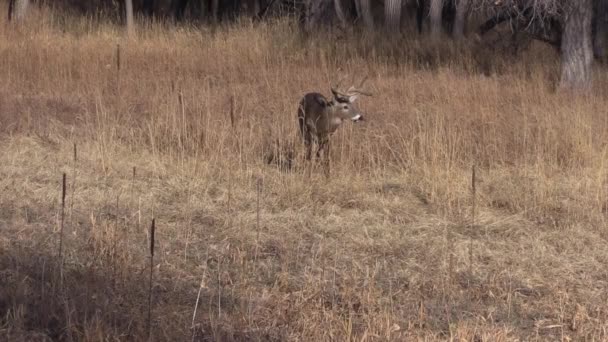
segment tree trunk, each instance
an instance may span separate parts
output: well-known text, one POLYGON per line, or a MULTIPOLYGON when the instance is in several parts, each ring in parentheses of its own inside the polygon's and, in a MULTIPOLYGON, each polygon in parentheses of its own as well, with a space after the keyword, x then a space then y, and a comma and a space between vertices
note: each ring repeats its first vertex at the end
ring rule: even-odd
POLYGON ((23 20, 26 16, 29 3, 29 0, 9 0, 9 6, 8 17, 9 21, 13 21, 18 22, 23 20))
POLYGON ((154 13, 154 0, 143 0, 143 12, 148 16, 152 16, 154 13))
POLYGON ((184 13, 185 15, 186 8, 189 2, 189 0, 173 0, 172 3, 173 10, 175 19, 180 22, 184 17, 184 13))
POLYGON ((334 0, 334 5, 335 11, 341 26, 346 28, 347 22, 346 13, 344 12, 343 5, 341 0, 334 0))
POLYGON ((440 36, 442 29, 442 20, 443 0, 430 0, 430 10, 429 14, 430 18, 430 33, 433 38, 437 38, 440 36))
POLYGON ((133 34, 134 30, 134 23, 133 8, 133 4, 132 0, 124 0, 125 2, 125 21, 127 32, 129 35, 133 34))
POLYGON ((560 86, 563 88, 585 88, 590 87, 592 80, 592 72, 591 67, 593 59, 591 32, 591 24, 593 12, 592 5, 592 0, 578 0, 571 3, 571 8, 565 16, 565 22, 561 45, 561 75, 560 86))
POLYGON ((374 20, 372 12, 371 1, 372 0, 359 0, 360 16, 361 16, 365 26, 367 29, 372 30, 374 29, 374 20))
POLYGON ((385 17, 386 27, 388 31, 394 33, 399 31, 400 27, 401 14, 402 6, 402 0, 385 0, 385 17))
POLYGON ((218 20, 219 8, 219 0, 212 0, 210 11, 211 16, 212 18, 212 20, 215 24, 218 20))
POLYGON ((607 56, 608 30, 608 0, 595 0, 594 12, 595 12, 593 27, 594 34, 593 39, 593 49, 595 57, 601 60, 605 60, 607 56))
POLYGON ((320 22, 323 15, 323 11, 325 10, 326 6, 326 1, 332 1, 330 0, 307 0, 306 3, 304 28, 306 32, 311 32, 320 22))
POLYGON ((191 12, 192 18, 195 20, 201 20, 201 19, 203 15, 203 1, 199 0, 194 0, 193 2, 192 0, 191 12))
POLYGON ((120 24, 122 25, 126 25, 126 7, 125 0, 122 0, 118 1, 118 7, 120 24))
POLYGON ((253 10, 252 17, 253 17, 257 16, 260 12, 262 8, 261 5, 260 0, 253 0, 253 10))
POLYGON ((456 7, 456 13, 453 30, 453 35, 455 39, 459 39, 463 38, 469 9, 469 0, 457 0, 456 7))

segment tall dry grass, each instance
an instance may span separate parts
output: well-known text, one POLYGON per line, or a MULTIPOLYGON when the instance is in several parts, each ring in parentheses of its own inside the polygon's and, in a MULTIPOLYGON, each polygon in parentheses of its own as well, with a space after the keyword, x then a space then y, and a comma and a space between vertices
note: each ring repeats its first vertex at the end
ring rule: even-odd
POLYGON ((388 42, 381 36, 322 32, 314 37, 301 37, 290 21, 245 22, 214 28, 139 22, 136 38, 126 39, 118 26, 38 8, 22 28, 0 23, 0 112, 1 128, 0 271, 0 331, 12 340, 31 340, 35 334, 61 340, 147 339, 147 222, 156 217, 156 253, 152 297, 153 336, 157 340, 506 340, 607 339, 606 164, 608 125, 605 70, 598 67, 593 91, 580 97, 553 91, 558 56, 538 45, 519 59, 472 44, 432 46, 414 36, 388 42), (376 96, 360 100, 369 120, 363 125, 345 125, 332 139, 332 177, 327 181, 318 170, 308 177, 296 132, 296 106, 301 95, 312 90, 326 92, 342 71, 359 78, 369 73, 368 87, 376 96), (53 279, 60 213, 61 173, 68 173, 68 186, 76 178, 63 239, 63 286, 57 289, 53 279), (296 152, 295 164, 288 172, 267 161, 269 154, 296 152), (471 165, 477 165, 475 226, 471 225, 471 165), (117 45, 120 49, 120 72, 117 66, 117 45), (78 159, 73 158, 74 143, 78 146, 78 159))

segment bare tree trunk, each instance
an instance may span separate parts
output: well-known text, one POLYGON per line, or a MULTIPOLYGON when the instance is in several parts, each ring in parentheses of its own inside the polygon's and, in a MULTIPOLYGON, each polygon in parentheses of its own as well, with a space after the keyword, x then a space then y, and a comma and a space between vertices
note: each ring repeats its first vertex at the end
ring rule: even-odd
POLYGON ((199 0, 194 0, 193 2, 192 0, 191 12, 192 18, 195 20, 201 20, 201 19, 203 15, 203 1, 199 0))
POLYGON ((29 4, 29 0, 9 0, 9 6, 8 17, 9 21, 13 21, 17 22, 21 21, 25 18, 29 4))
POLYGON ((360 14, 363 20, 365 27, 369 29, 369 30, 373 30, 374 28, 374 19, 372 13, 371 0, 358 0, 359 2, 360 14))
POLYGON ((148 16, 152 16, 154 13, 154 0, 143 0, 143 12, 148 16))
POLYGON ((307 32, 311 32, 320 22, 323 15, 323 11, 325 10, 327 2, 332 0, 307 0, 306 3, 305 13, 304 30, 307 32))
POLYGON ((385 0, 385 19, 386 27, 389 32, 398 32, 400 28, 401 15, 402 5, 402 0, 385 0))
POLYGON ((561 67, 561 75, 560 86, 563 88, 585 88, 590 87, 592 80, 592 72, 591 68, 593 59, 591 32, 591 24, 593 12, 592 0, 578 0, 571 3, 571 8, 565 16, 565 22, 561 45, 561 52, 562 56, 561 67))
POLYGON ((134 23, 133 8, 133 4, 132 0, 124 0, 125 4, 125 23, 128 36, 129 35, 133 34, 134 30, 134 23))
POLYGON ((342 1, 340 0, 334 0, 334 5, 335 11, 341 26, 345 28, 347 24, 347 20, 346 15, 344 11, 342 1))
POLYGON ((120 24, 122 25, 126 25, 126 2, 125 0, 122 0, 118 1, 118 7, 120 24))
POLYGON ((260 0, 253 0, 253 15, 251 16, 257 16, 260 12, 262 8, 261 5, 260 0))
POLYGON ((172 7, 174 16, 177 21, 181 21, 184 17, 187 5, 188 5, 189 1, 190 0, 173 0, 172 3, 172 7))
POLYGON ((461 39, 464 35, 465 28, 469 10, 469 0, 457 0, 456 7, 456 16, 454 22, 453 33, 454 39, 461 39))
POLYGON ((215 24, 218 20, 219 8, 219 0, 212 0, 210 12, 212 17, 212 20, 215 24))
POLYGON ((599 59, 602 60, 606 59, 607 55, 608 31, 608 0, 594 0, 595 4, 594 8, 595 12, 593 27, 594 34, 593 39, 593 46, 594 56, 599 59))
POLYGON ((440 36, 442 29, 442 20, 443 0, 430 0, 430 10, 429 14, 430 18, 430 31, 432 38, 436 38, 440 36))

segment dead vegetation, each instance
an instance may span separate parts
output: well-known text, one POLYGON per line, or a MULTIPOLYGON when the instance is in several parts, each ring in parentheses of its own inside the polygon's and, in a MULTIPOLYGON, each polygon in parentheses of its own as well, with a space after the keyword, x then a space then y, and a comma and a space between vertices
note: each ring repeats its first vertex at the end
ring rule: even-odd
POLYGON ((152 301, 152 332, 155 340, 463 340, 500 341, 523 340, 608 340, 608 258, 606 221, 607 83, 604 70, 598 70, 595 90, 581 98, 554 92, 549 78, 556 63, 554 53, 534 46, 521 61, 485 53, 495 67, 486 77, 475 53, 458 53, 463 47, 426 47, 413 40, 390 47, 353 37, 338 41, 300 40, 287 22, 236 25, 215 30, 140 25, 136 39, 123 40, 116 27, 47 12, 32 14, 29 25, 15 29, 0 24, 0 116, 1 120, 0 161, 0 333, 8 340, 147 340, 148 253, 150 221, 156 217, 156 247, 152 301), (309 177, 301 162, 303 149, 297 140, 297 101, 305 92, 316 90, 328 94, 338 66, 347 72, 369 71, 368 87, 377 95, 361 104, 368 115, 365 125, 342 127, 332 142, 332 180, 326 181, 319 169, 309 177), (62 279, 57 268, 62 173, 68 174, 62 279), (471 166, 477 165, 476 225, 471 225, 471 166), (117 71, 117 43, 121 46, 121 71, 117 71))

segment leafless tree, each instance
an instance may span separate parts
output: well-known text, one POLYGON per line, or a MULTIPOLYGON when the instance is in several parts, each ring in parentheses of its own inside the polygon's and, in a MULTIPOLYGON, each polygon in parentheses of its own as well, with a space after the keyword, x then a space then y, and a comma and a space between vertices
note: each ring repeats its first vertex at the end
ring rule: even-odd
POLYGON ((500 11, 509 18, 525 17, 530 24, 537 22, 543 23, 551 20, 558 21, 560 25, 561 35, 559 41, 561 56, 561 72, 560 87, 565 88, 586 88, 591 85, 592 77, 591 67, 593 59, 592 26, 593 10, 593 0, 473 0, 477 9, 493 12, 500 11))
POLYGON ((442 28, 442 22, 443 0, 430 0, 430 33, 433 38, 437 38, 441 34, 442 28))
POLYGON ((389 32, 399 32, 401 22, 402 0, 385 0, 385 19, 386 27, 389 32))
POLYGON ((9 4, 8 17, 9 21, 13 21, 18 22, 23 20, 26 16, 29 4, 29 0, 9 0, 9 4))
POLYGON ((327 14, 327 12, 332 6, 333 0, 306 0, 305 3, 304 14, 304 18, 303 23, 305 32, 310 32, 321 23, 322 18, 327 14))
POLYGON ((155 2, 154 0, 143 0, 142 9, 143 7, 143 12, 148 16, 152 16, 154 12, 154 8, 155 2))
POLYGON ((469 13, 469 9, 470 5, 469 0, 456 0, 456 16, 454 22, 453 30, 453 34, 454 38, 459 39, 463 37, 466 23, 467 17, 469 13))
POLYGON ((358 2, 358 6, 360 14, 361 17, 366 28, 370 30, 374 29, 374 19, 372 13, 372 11, 371 0, 355 0, 358 2))
POLYGON ((127 33, 129 35, 133 34, 134 30, 134 19, 133 8, 133 4, 132 0, 124 0, 125 4, 125 22, 127 33))
POLYGON ((347 21, 347 14, 345 13, 344 6, 342 0, 334 0, 334 6, 336 14, 341 25, 344 27, 348 24, 347 21))
POLYGON ((591 35, 592 5, 592 0, 578 0, 572 2, 568 9, 564 14, 564 29, 561 44, 562 64, 561 77, 561 86, 567 88, 585 88, 591 85, 593 53, 591 35))
POLYGON ((594 56, 599 59, 603 61, 607 58, 608 32, 608 0, 595 0, 594 3, 593 33, 593 44, 594 56))

